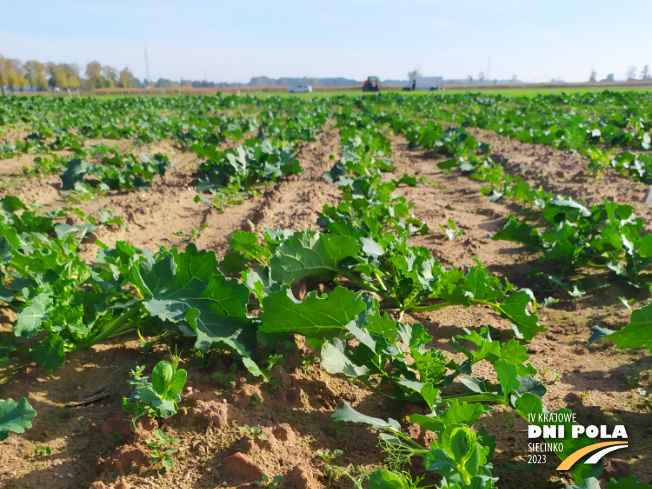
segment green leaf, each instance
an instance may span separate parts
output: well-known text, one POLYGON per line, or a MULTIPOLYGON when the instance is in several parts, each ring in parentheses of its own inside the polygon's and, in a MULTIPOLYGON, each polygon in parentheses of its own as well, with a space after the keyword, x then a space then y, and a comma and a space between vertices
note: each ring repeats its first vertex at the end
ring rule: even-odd
POLYGON ((170 381, 174 372, 172 364, 166 361, 160 361, 155 366, 152 372, 151 382, 156 392, 163 397, 166 393, 168 388, 168 384, 170 381))
POLYGON ((497 233, 492 238, 492 240, 504 240, 519 243, 537 249, 541 249, 542 246, 542 242, 537 230, 524 223, 520 223, 513 217, 511 217, 506 225, 497 233))
POLYGON ((379 418, 370 417, 360 413, 351 407, 349 403, 344 400, 331 416, 333 420, 337 421, 369 424, 374 430, 391 430, 399 433, 401 430, 400 424, 394 419, 390 418, 386 421, 379 418))
POLYGON ((92 166, 90 162, 76 158, 69 161, 66 169, 64 173, 60 175, 62 182, 62 190, 71 190, 75 188, 75 184, 78 183, 83 182, 84 176, 91 170, 92 166))
POLYGON ((55 333, 51 333, 47 338, 43 340, 35 346, 32 352, 34 361, 47 370, 56 370, 62 366, 64 362, 64 343, 62 337, 55 333))
POLYGON ((135 282, 147 297, 142 304, 151 315, 166 321, 187 323, 197 335, 196 347, 202 351, 207 351, 213 343, 228 341, 238 343, 247 347, 252 346, 255 341, 255 331, 247 314, 247 306, 249 299, 249 289, 236 280, 226 278, 217 268, 218 264, 214 252, 198 251, 194 244, 190 244, 182 254, 176 249, 156 261, 151 259, 131 269, 135 282))
POLYGON ((475 421, 481 416, 489 411, 489 407, 479 403, 459 403, 453 399, 449 399, 445 401, 450 405, 443 411, 437 411, 430 415, 415 414, 410 416, 409 421, 419 425, 425 429, 438 433, 443 433, 447 427, 457 425, 463 425, 472 426, 475 421))
POLYGON ((409 487, 401 477, 391 471, 384 469, 374 470, 369 479, 369 489, 409 489, 409 487))
POLYGON ((630 323, 620 330, 609 335, 608 339, 613 342, 621 349, 647 348, 652 353, 652 303, 640 309, 637 309, 632 312, 630 323))
POLYGON ((591 345, 612 334, 614 331, 607 328, 600 327, 600 326, 595 325, 591 327, 592 333, 589 338, 587 346, 591 346, 591 345))
POLYGON ((280 245, 270 260, 270 267, 272 271, 272 277, 275 281, 285 284, 292 284, 305 277, 310 277, 319 282, 330 281, 340 270, 338 266, 339 262, 348 257, 356 257, 361 248, 361 244, 356 240, 343 236, 333 236, 322 234, 312 231, 307 231, 294 234, 280 245))
POLYGON ((474 440, 469 437, 470 433, 467 427, 458 427, 453 429, 450 439, 450 443, 451 453, 457 461, 462 461, 467 458, 471 450, 473 450, 474 440))
POLYGON ((366 310, 366 305, 359 295, 341 286, 336 287, 327 298, 319 298, 316 291, 308 293, 303 302, 299 302, 293 297, 290 287, 286 286, 283 290, 269 294, 263 301, 263 310, 258 317, 263 321, 258 330, 264 333, 292 333, 310 337, 325 338, 331 338, 343 332, 347 324, 354 320, 361 313, 366 310))
POLYGON ((182 391, 187 379, 187 374, 186 370, 182 369, 178 369, 172 376, 168 384, 166 396, 168 399, 172 399, 181 394, 182 391))
POLYGON ((631 475, 630 477, 622 478, 616 480, 612 478, 608 484, 606 489, 652 489, 652 485, 648 483, 642 482, 638 482, 635 475, 631 475))
POLYGON ((4 264, 8 263, 11 259, 13 255, 13 248, 5 236, 0 236, 0 263, 4 264))
POLYGON ((0 441, 5 440, 8 436, 9 430, 18 433, 22 433, 26 430, 32 428, 32 421, 37 413, 27 401, 24 397, 17 402, 11 399, 0 399, 0 441))
POLYGON ((14 327, 14 332, 17 336, 21 336, 28 338, 36 334, 40 326, 49 317, 47 312, 52 302, 52 298, 48 293, 42 292, 33 298, 30 305, 23 309, 18 315, 16 323, 14 327))
POLYGON ((346 354, 346 343, 337 337, 332 340, 323 344, 321 351, 321 366, 329 373, 334 375, 342 373, 350 377, 358 378, 368 375, 369 371, 368 367, 356 365, 346 354))

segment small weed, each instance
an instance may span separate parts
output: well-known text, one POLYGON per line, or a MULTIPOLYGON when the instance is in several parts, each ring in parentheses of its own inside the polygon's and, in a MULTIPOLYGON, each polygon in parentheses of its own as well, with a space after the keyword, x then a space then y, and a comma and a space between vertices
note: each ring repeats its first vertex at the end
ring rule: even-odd
POLYGON ((448 227, 444 226, 445 225, 440 225, 440 227, 445 234, 449 240, 455 240, 459 238, 465 233, 457 227, 453 219, 448 219, 447 224, 448 222, 448 227))
POLYGON ((643 371, 642 369, 634 368, 632 375, 625 375, 625 383, 628 390, 635 388, 640 386, 641 379, 641 375, 643 371))
POLYGON ((189 241, 193 241, 199 238, 204 230, 208 228, 208 224, 203 224, 200 229, 192 228, 188 234, 182 231, 171 233, 175 236, 186 238, 189 241))
POLYGON ((270 480, 264 473, 261 477, 261 480, 253 482, 254 484, 260 487, 268 489, 273 489, 278 487, 283 480, 283 476, 275 476, 270 480))
POLYGON ((198 349, 192 348, 190 351, 191 356, 194 364, 201 369, 206 369, 211 366, 210 352, 205 352, 205 353, 198 349))
POLYGON ((317 454, 327 465, 334 461, 338 457, 343 456, 343 451, 338 449, 333 451, 326 449, 320 449, 316 451, 317 454))
POLYGON ((277 383, 274 387, 278 386, 278 383, 274 381, 271 377, 274 367, 279 366, 285 364, 285 358, 280 354, 272 354, 267 360, 267 367, 261 370, 263 382, 268 383, 277 383))
POLYGON ((252 404, 254 406, 259 406, 263 404, 263 400, 262 399, 257 393, 253 393, 252 396, 253 397, 252 404))
POLYGON ((514 416, 507 412, 505 412, 505 422, 504 426, 510 430, 512 430, 515 426, 514 420, 514 416))
POLYGON ((312 367, 317 364, 320 363, 320 359, 311 354, 306 358, 304 358, 301 362, 302 365, 305 369, 307 375, 311 375, 312 373, 312 367))
POLYGON ((49 447, 45 446, 36 446, 34 449, 34 454, 36 459, 39 460, 41 459, 45 456, 49 456, 51 454, 51 450, 49 447))
POLYGON ((324 468, 324 473, 330 477, 335 476, 339 478, 340 477, 344 476, 351 480, 355 489, 363 489, 363 483, 369 478, 371 471, 362 466, 355 467, 355 466, 351 464, 346 467, 341 467, 333 465, 326 465, 324 468))
POLYGON ((260 428, 254 427, 250 428, 246 427, 240 427, 239 430, 246 433, 248 438, 252 440, 257 440, 255 439, 264 440, 268 440, 268 436, 264 433, 262 432, 260 428))
POLYGON ((215 372, 213 375, 217 382, 224 385, 228 385, 232 387, 236 387, 236 378, 235 373, 237 369, 237 363, 233 362, 230 366, 230 373, 215 372))
POLYGON ((117 427, 114 431, 109 434, 109 438, 115 442, 117 444, 122 441, 123 438, 118 428, 117 427))
POLYGON ((553 377, 553 380, 548 382, 551 385, 553 385, 561 380, 561 376, 557 373, 555 369, 546 365, 545 364, 543 368, 539 370, 539 372, 542 376, 546 377, 549 372, 553 377))
POLYGON ((239 189, 234 187, 227 187, 217 190, 211 190, 212 197, 208 197, 201 195, 196 195, 194 199, 195 202, 204 202, 219 211, 220 213, 224 213, 227 206, 232 205, 242 204, 243 202, 242 196, 246 194, 239 189))
POLYGON ((158 428, 155 433, 157 440, 151 441, 147 441, 147 446, 150 451, 150 465, 154 465, 160 462, 165 469, 169 470, 174 467, 174 462, 171 456, 176 450, 170 446, 180 441, 179 439, 170 437, 158 428))

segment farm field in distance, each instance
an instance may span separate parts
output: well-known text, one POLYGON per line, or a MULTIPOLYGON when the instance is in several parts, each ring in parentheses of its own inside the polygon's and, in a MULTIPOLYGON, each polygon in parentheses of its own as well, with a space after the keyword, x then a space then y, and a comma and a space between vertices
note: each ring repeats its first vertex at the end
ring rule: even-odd
POLYGON ((507 93, 377 94, 330 93, 151 97, 0 97, 0 440, 0 485, 10 488, 249 487, 348 488, 423 487, 564 489, 568 487, 646 488, 652 480, 652 310, 651 299, 652 228, 646 199, 652 182, 652 93, 646 90, 531 93, 521 90, 507 93), (573 413, 579 425, 625 426, 628 445, 593 464, 584 457, 568 471, 556 467, 580 448, 602 440, 567 438, 552 451, 532 452, 527 425, 546 412, 573 413))

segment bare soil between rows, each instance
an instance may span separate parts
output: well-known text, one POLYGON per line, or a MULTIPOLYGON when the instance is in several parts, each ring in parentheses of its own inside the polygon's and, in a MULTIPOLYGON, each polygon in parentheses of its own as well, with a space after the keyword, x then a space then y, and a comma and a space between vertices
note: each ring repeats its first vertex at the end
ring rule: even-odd
MULTIPOLYGON (((345 451, 335 464, 380 467, 385 456, 377 445, 378 435, 364 426, 334 424, 330 414, 344 399, 365 414, 398 420, 417 439, 426 442, 418 426, 409 426, 404 419, 414 412, 426 413, 426 407, 383 400, 355 382, 326 374, 317 364, 305 365, 310 349, 300 341, 274 373, 279 387, 257 382, 240 369, 233 378, 235 386, 213 379, 213 372, 229 373, 229 362, 215 352, 204 362, 186 358, 182 364, 189 374, 179 414, 166 420, 146 421, 134 435, 122 418, 121 398, 130 394, 126 381, 135 365, 146 365, 148 371, 169 353, 160 344, 147 354, 139 350, 140 340, 130 335, 69 356, 64 366, 52 374, 19 359, 1 368, 2 398, 27 397, 38 413, 32 429, 0 444, 0 485, 9 488, 99 488, 158 487, 193 488, 240 487, 266 476, 283 475, 285 488, 352 487, 346 479, 330 480, 324 473, 324 461, 315 453, 320 448, 345 451), (145 440, 152 439, 155 426, 181 439, 173 470, 166 473, 150 468, 145 440), (64 405, 106 388, 109 396, 88 406, 69 408, 64 405), (251 441, 240 427, 260 427, 269 440, 251 441), (52 454, 36 458, 36 447, 48 447, 52 454)), ((240 229, 261 234, 268 228, 314 229, 323 204, 336 205, 340 191, 321 176, 333 163, 329 155, 339 155, 339 134, 329 129, 298 151, 303 173, 284 178, 222 213, 194 200, 193 184, 199 162, 194 154, 181 152, 166 141, 139 149, 169 155, 176 167, 154 182, 152 190, 110 194, 97 200, 70 202, 59 193, 60 181, 57 175, 36 179, 18 179, 15 185, 0 192, 43 204, 45 210, 73 205, 94 216, 106 208, 126 222, 127 228, 98 228, 96 238, 112 247, 118 240, 154 250, 158 245, 184 247, 190 242, 224 257, 231 234, 240 229)), ((630 313, 617 298, 633 291, 611 287, 577 300, 555 291, 559 302, 538 312, 548 330, 529 343, 530 360, 549 390, 543 402, 552 411, 568 406, 583 424, 625 424, 631 447, 608 456, 604 478, 634 474, 642 481, 652 481, 652 419, 649 406, 635 388, 650 390, 650 356, 642 351, 617 351, 613 346, 585 347, 593 324, 616 329, 628 323, 630 313)), ((518 207, 508 202, 491 202, 479 193, 483 183, 437 169, 436 163, 444 159, 427 151, 409 151, 403 137, 392 136, 396 171, 387 178, 398 178, 405 173, 427 179, 428 185, 399 188, 399 192, 415 203, 414 214, 429 224, 430 232, 413 243, 427 247, 447 266, 469 268, 477 258, 496 274, 523 288, 538 285, 527 275, 537 264, 537 255, 524 248, 489 238, 518 207), (449 241, 440 227, 451 217, 464 232, 460 239, 449 241)), ((584 159, 541 146, 521 143, 479 129, 473 133, 511 161, 508 170, 521 175, 534 185, 595 204, 605 197, 634 205, 638 216, 649 216, 643 203, 647 189, 615 173, 608 173, 599 181, 590 180, 584 159)), ((512 335, 507 323, 488 308, 451 308, 406 316, 405 321, 422 323, 434 338, 432 346, 458 358, 449 338, 465 329, 489 326, 494 338, 507 340, 512 335)), ((495 467, 527 461, 526 422, 498 408, 480 421, 496 439, 495 467)), ((557 458, 549 453, 548 462, 537 470, 499 475, 498 488, 565 488, 570 479, 567 473, 556 473, 557 458)), ((0 161, 0 171, 8 176, 29 162, 25 159, 0 161)), ((10 312, 0 307, 0 322, 5 331, 13 318, 10 312)), ((90 243, 82 256, 93 261, 98 247, 90 243)), ((476 372, 487 375, 492 367, 480 363, 476 372)), ((587 281, 605 280, 601 274, 588 274, 587 281)), ((423 473, 417 460, 411 470, 423 473)), ((430 474, 424 484, 438 481, 430 474)))

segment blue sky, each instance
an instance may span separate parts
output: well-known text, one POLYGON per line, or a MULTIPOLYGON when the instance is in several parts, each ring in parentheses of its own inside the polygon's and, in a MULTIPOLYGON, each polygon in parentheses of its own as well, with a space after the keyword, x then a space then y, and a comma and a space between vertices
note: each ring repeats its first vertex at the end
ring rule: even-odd
POLYGON ((649 0, 607 1, 595 0, 535 1, 513 0, 385 0, 273 1, 123 0, 102 1, 90 0, 24 0, 20 2, 3 1, 0 11, 0 55, 25 60, 76 62, 83 68, 92 59, 121 69, 127 65, 140 79, 145 76, 144 47, 148 50, 151 78, 183 78, 246 82, 253 76, 342 76, 360 80, 370 75, 403 80, 408 72, 417 66, 424 75, 441 75, 447 78, 477 77, 482 70, 489 79, 508 79, 515 75, 523 81, 542 82, 554 78, 569 81, 586 81, 593 67, 600 79, 611 73, 621 80, 629 66, 636 66, 638 75, 645 64, 652 66, 652 4, 649 0))

